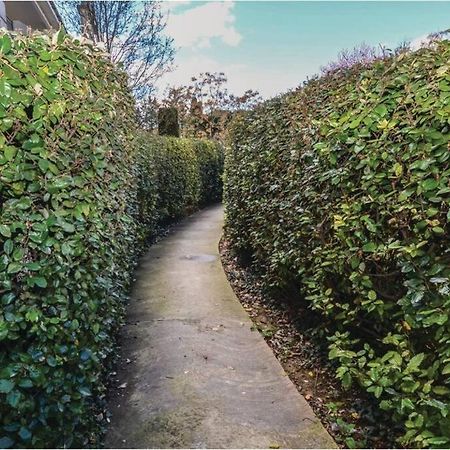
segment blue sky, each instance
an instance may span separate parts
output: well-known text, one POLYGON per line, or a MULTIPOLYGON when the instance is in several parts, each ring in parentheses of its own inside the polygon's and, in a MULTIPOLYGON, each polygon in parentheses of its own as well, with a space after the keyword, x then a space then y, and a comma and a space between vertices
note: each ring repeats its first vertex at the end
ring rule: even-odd
POLYGON ((223 71, 228 76, 230 89, 238 95, 247 89, 257 89, 266 98, 295 87, 308 77, 318 72, 321 66, 334 59, 340 50, 353 47, 363 42, 374 45, 382 44, 391 48, 405 40, 412 41, 421 39, 431 32, 450 28, 450 2, 342 2, 336 1, 330 2, 312 1, 308 2, 258 1, 199 2, 177 1, 163 4, 169 12, 168 34, 174 37, 178 50, 175 61, 177 67, 172 73, 165 75, 159 84, 161 88, 167 85, 176 85, 188 83, 191 76, 203 71, 223 71))

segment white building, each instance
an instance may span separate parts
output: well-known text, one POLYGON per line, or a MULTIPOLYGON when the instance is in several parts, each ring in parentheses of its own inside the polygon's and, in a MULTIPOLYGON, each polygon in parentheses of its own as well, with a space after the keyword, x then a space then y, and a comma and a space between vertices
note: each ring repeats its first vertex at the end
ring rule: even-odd
POLYGON ((56 29, 60 27, 61 21, 58 13, 55 7, 51 1, 18 1, 0 0, 0 28, 5 28, 16 31, 26 31, 30 28, 39 30, 56 29))

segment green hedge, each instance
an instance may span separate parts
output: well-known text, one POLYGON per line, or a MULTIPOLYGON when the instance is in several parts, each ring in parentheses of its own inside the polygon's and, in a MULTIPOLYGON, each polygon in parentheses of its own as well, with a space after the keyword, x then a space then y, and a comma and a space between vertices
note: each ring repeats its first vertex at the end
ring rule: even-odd
MULTIPOLYGON (((202 197, 200 165, 210 163, 196 148, 209 148, 216 158, 222 152, 218 144, 158 139, 148 135, 142 138, 134 123, 134 102, 127 89, 125 75, 115 70, 99 50, 72 40, 60 32, 52 36, 38 35, 30 37, 0 35, 0 374, 0 447, 26 447, 99 446, 98 438, 104 419, 105 376, 114 348, 114 335, 121 324, 131 272, 144 239, 153 232, 157 223, 181 216, 197 208, 202 197), (170 167, 175 160, 177 171, 170 167)), ((218 167, 213 176, 218 177, 218 167)))
POLYGON ((226 231, 237 251, 250 253, 264 274, 267 284, 279 288, 297 286, 300 300, 323 315, 323 325, 330 342, 330 358, 338 362, 337 375, 347 387, 355 380, 379 401, 380 407, 391 412, 396 422, 404 427, 403 444, 438 447, 450 445, 450 260, 448 235, 450 182, 449 151, 450 121, 450 42, 443 42, 435 47, 377 62, 368 68, 357 67, 312 80, 296 91, 269 101, 248 115, 236 119, 230 133, 230 148, 226 155, 225 176, 226 231))
POLYGON ((139 151, 140 193, 138 197, 142 210, 141 217, 142 229, 147 229, 159 223, 164 224, 180 218, 209 203, 220 201, 222 194, 223 151, 221 145, 215 142, 201 139, 191 139, 168 137, 157 137, 147 133, 141 133, 138 142, 139 151))

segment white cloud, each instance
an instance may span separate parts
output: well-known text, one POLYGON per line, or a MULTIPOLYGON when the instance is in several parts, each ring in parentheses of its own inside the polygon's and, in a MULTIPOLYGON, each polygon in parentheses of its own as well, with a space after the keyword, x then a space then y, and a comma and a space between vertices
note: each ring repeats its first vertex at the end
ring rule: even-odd
POLYGON ((235 18, 233 14, 234 2, 210 2, 192 8, 184 9, 178 13, 177 8, 171 7, 166 31, 175 41, 175 45, 181 47, 199 48, 210 47, 212 38, 219 38, 226 44, 232 46, 237 46, 241 40, 241 36, 236 29, 234 25, 235 18))
POLYGON ((302 74, 294 70, 286 70, 276 65, 268 65, 263 69, 236 58, 233 63, 228 60, 226 64, 220 61, 220 51, 212 53, 219 41, 233 47, 237 46, 241 41, 242 37, 235 27, 234 2, 230 1, 203 3, 199 5, 194 2, 163 2, 164 7, 170 12, 166 31, 168 35, 174 38, 176 47, 179 47, 175 60, 175 69, 171 72, 164 75, 157 83, 159 94, 162 98, 166 87, 186 85, 190 83, 191 78, 203 72, 224 72, 227 77, 229 91, 236 95, 241 95, 247 90, 251 89, 259 91, 264 98, 268 98, 295 87, 309 74, 313 71, 312 67, 302 67, 302 74))

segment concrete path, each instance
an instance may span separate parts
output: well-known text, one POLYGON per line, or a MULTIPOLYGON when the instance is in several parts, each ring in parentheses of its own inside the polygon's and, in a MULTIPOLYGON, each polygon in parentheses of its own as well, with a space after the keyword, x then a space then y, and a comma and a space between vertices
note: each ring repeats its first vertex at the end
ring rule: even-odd
POLYGON ((192 216, 174 228, 168 236, 152 247, 140 262, 128 315, 122 338, 122 361, 131 360, 128 364, 124 363, 118 374, 123 387, 113 394, 109 407, 113 414, 106 440, 106 447, 151 448, 320 448, 336 446, 306 402, 293 385, 258 331, 251 331, 252 323, 231 289, 224 274, 218 254, 218 242, 222 232, 223 212, 221 206, 214 206, 192 216))

